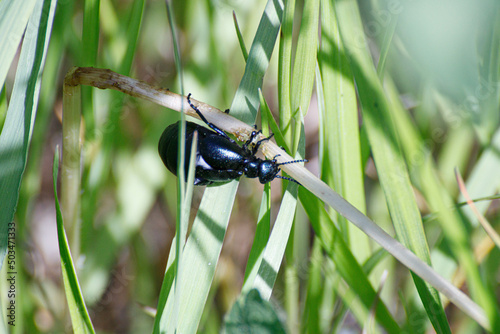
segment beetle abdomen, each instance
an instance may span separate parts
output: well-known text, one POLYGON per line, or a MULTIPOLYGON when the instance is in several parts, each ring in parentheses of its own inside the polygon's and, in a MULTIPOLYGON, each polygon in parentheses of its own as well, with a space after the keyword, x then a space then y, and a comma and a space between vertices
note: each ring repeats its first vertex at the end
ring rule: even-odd
POLYGON ((217 170, 241 170, 247 154, 240 146, 235 143, 230 141, 225 138, 220 136, 213 132, 206 137, 210 140, 203 140, 199 141, 198 151, 208 165, 217 170))
MULTIPOLYGON (((170 125, 165 129, 160 138, 158 148, 159 154, 163 162, 169 171, 176 175, 177 175, 177 164, 178 146, 178 142, 179 122, 170 125)), ((195 124, 190 122, 186 122, 186 165, 185 167, 187 172, 191 147, 193 132, 199 126, 195 124)))

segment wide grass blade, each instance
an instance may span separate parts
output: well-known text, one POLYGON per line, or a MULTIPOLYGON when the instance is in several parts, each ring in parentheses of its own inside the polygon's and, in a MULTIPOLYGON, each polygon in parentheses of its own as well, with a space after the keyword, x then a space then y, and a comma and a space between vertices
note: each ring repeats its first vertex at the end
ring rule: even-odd
MULTIPOLYGON (((174 319, 174 312, 165 312, 166 325, 171 322, 177 321, 177 331, 185 333, 196 332, 208 295, 217 264, 229 219, 225 220, 222 225, 216 220, 210 217, 218 217, 221 212, 228 213, 228 201, 231 205, 235 196, 236 188, 233 181, 229 184, 212 188, 210 193, 205 192, 196 218, 193 224, 193 228, 185 245, 180 268, 177 279, 181 276, 182 280, 176 281, 179 297, 177 301, 179 304, 178 319, 174 319)), ((174 304, 173 294, 171 293, 166 305, 165 310, 173 310, 174 304)))
MULTIPOLYGON (((291 74, 291 82, 285 84, 284 80, 289 79, 288 73, 284 72, 280 83, 286 85, 281 89, 286 95, 281 98, 282 102, 289 95, 291 99, 290 104, 291 110, 280 116, 288 142, 291 154, 296 160, 305 157, 305 142, 303 117, 308 111, 311 99, 315 76, 315 70, 317 59, 319 11, 319 0, 304 1, 293 67, 291 74), (288 86, 292 87, 288 93, 288 86)), ((295 203, 297 196, 296 190, 289 184, 278 217, 282 214, 289 220, 286 224, 294 225, 290 235, 284 234, 289 240, 286 254, 285 281, 285 308, 289 316, 288 321, 288 329, 293 332, 298 330, 296 319, 300 318, 300 280, 298 272, 301 264, 307 261, 310 240, 309 233, 310 229, 306 221, 300 218, 294 221, 295 203), (293 204, 293 212, 288 212, 288 204, 293 204), (293 195, 293 200, 287 198, 288 191, 293 195)), ((283 67, 288 66, 288 61, 293 58, 291 53, 284 56, 284 52, 292 52, 285 42, 285 48, 281 53, 284 57, 283 67)), ((293 4, 287 4, 287 19, 291 19, 293 11, 289 6, 293 4)), ((279 254, 280 248, 276 248, 273 252, 279 254)), ((287 100, 282 108, 288 108, 287 100)), ((280 238, 276 241, 282 242, 280 238)), ((275 246, 270 245, 271 249, 275 246)))
POLYGON ((281 206, 270 236, 262 256, 262 260, 258 270, 253 287, 259 290, 261 297, 266 300, 270 299, 274 284, 281 265, 292 227, 297 201, 298 185, 290 181, 284 195, 281 206))
MULTIPOLYGON (((236 192, 238 183, 234 181, 226 185, 215 187, 208 187, 200 204, 197 216, 193 225, 193 229, 186 243, 178 277, 182 277, 182 281, 177 282, 179 290, 179 319, 172 319, 173 314, 168 312, 173 308, 173 294, 171 293, 165 305, 158 305, 158 310, 163 309, 163 316, 158 327, 155 326, 155 332, 168 332, 167 324, 177 320, 176 331, 189 333, 196 332, 203 312, 215 271, 236 192)), ((278 2, 279 6, 275 6, 277 2, 269 1, 266 7, 249 54, 244 75, 241 81, 230 109, 231 114, 249 123, 254 124, 259 104, 258 88, 260 88, 271 56, 278 33, 281 21, 282 4, 278 2)), ((162 295, 162 302, 164 297, 169 292, 165 291, 162 295)))
MULTIPOLYGON (((27 155, 38 104, 41 74, 42 73, 51 32, 56 3, 57 1, 39 0, 30 16, 28 25, 24 38, 13 89, 7 114, 2 132, 0 136, 0 200, 2 206, 0 213, 0 265, 3 261, 7 247, 7 226, 13 219, 19 196, 19 188, 26 164, 27 155)), ((0 26, 12 18, 7 16, 17 13, 21 16, 21 21, 28 14, 29 2, 28 7, 23 9, 19 8, 15 11, 0 12, 0 26)), ((1 34, 0 45, 8 46, 12 40, 7 39, 21 37, 24 28, 15 23, 16 30, 11 31, 14 35, 1 34)), ((6 73, 12 59, 11 54, 0 54, 0 76, 4 68, 6 73)), ((1 6, 8 6, 10 2, 2 2, 1 6)), ((2 82, 0 86, 3 86, 3 77, 2 82)))
POLYGON ((0 91, 2 90, 4 85, 7 74, 18 48, 31 15, 32 15, 33 9, 37 1, 35 0, 22 1, 16 0, 5 0, 0 2, 0 30, 2 33, 0 37, 0 91))
MULTIPOLYGON (((318 60, 321 77, 317 79, 318 95, 320 110, 324 110, 322 120, 320 124, 321 141, 323 142, 322 177, 327 183, 347 200, 362 212, 366 213, 364 182, 364 168, 361 157, 360 137, 357 100, 354 82, 348 58, 339 35, 338 27, 332 2, 327 0, 321 0, 321 45, 318 60)), ((336 220, 345 236, 345 240, 352 246, 352 251, 357 257, 358 261, 364 261, 371 252, 367 236, 358 229, 347 223, 344 217, 337 214, 336 220)))
POLYGON ((257 116, 257 112, 259 104, 258 88, 261 88, 264 76, 268 67, 280 27, 283 10, 283 4, 281 0, 275 1, 268 1, 254 39, 251 46, 243 77, 237 90, 230 109, 231 115, 249 124, 254 124, 257 116))
MULTIPOLYGON (((242 294, 248 293, 253 287, 255 279, 256 278, 263 259, 263 255, 269 240, 271 224, 270 215, 271 214, 270 209, 271 205, 270 192, 265 190, 261 202, 260 210, 256 228, 255 235, 251 250, 249 255, 245 272, 244 283, 242 289, 242 294)), ((270 187, 267 183, 265 187, 270 187)))
POLYGON ((286 0, 283 16, 283 21, 280 36, 280 42, 278 64, 278 91, 279 117, 280 126, 286 139, 285 142, 291 145, 292 141, 292 130, 291 126, 292 112, 291 100, 292 66, 292 51, 293 29, 293 25, 295 9, 295 0, 286 0))
MULTIPOLYGON (((347 53, 350 57, 353 71, 363 111, 364 121, 381 184, 396 232, 400 241, 426 263, 430 265, 430 256, 419 210, 417 206, 414 193, 410 181, 408 171, 400 147, 398 135, 390 111, 391 107, 386 98, 383 89, 376 72, 366 43, 363 38, 364 34, 358 8, 355 2, 336 3, 336 15, 338 19, 341 37, 347 53)), ((450 329, 437 291, 417 275, 413 275, 414 281, 427 312, 435 329, 439 332, 449 333, 450 329)))
POLYGON ((291 103, 292 113, 294 113, 300 108, 305 116, 308 110, 311 98, 314 83, 316 60, 317 62, 318 35, 319 11, 319 0, 310 0, 304 2, 304 6, 297 45, 296 53, 293 67, 291 96, 292 100, 291 103))
MULTIPOLYGON (((450 195, 445 191, 432 160, 432 156, 415 128, 408 115, 402 108, 396 91, 392 83, 388 82, 388 91, 390 96, 392 116, 399 130, 400 138, 412 177, 424 195, 432 211, 436 212, 442 227, 444 234, 450 242, 451 248, 460 263, 465 269, 469 282, 472 295, 485 310, 492 321, 492 326, 499 326, 496 323, 499 318, 495 300, 484 285, 482 280, 468 240, 468 234, 457 211, 453 210, 454 202, 450 195)), ((431 320, 439 314, 435 310, 429 314, 431 320)), ((444 321, 443 315, 439 315, 440 319, 444 321)))

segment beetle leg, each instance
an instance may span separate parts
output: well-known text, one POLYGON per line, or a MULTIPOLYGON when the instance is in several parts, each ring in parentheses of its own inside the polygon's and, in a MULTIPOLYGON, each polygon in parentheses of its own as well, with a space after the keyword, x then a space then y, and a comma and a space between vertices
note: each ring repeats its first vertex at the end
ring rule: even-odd
MULTIPOLYGON (((250 136, 250 137, 242 146, 243 149, 247 150, 249 145, 251 144, 257 135, 261 133, 261 131, 253 131, 250 136)), ((252 152, 253 154, 253 151, 252 152)))
POLYGON ((191 93, 189 93, 187 97, 188 102, 190 106, 194 109, 204 123, 206 124, 213 130, 220 135, 229 140, 232 142, 236 142, 228 136, 225 132, 212 123, 208 122, 208 121, 198 108, 190 101, 191 93))
POLYGON ((258 150, 262 142, 270 140, 274 135, 275 134, 271 134, 269 137, 261 139, 262 140, 257 141, 257 142, 253 148, 252 153, 255 154, 258 150))

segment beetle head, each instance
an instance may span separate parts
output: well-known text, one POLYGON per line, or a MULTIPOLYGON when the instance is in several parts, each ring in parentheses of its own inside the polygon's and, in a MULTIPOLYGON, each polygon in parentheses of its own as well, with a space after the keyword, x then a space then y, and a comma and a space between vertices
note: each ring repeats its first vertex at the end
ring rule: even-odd
POLYGON ((264 160, 259 164, 258 175, 260 183, 264 184, 269 182, 273 180, 279 172, 280 170, 275 160, 264 160))

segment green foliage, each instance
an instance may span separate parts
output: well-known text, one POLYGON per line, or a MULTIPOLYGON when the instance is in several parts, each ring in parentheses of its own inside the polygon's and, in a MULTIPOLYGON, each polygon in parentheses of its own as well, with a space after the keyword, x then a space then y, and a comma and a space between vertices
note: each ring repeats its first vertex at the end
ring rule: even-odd
POLYGON ((259 294, 258 290, 254 289, 242 295, 234 304, 231 310, 226 317, 225 326, 225 332, 229 334, 230 333, 285 333, 284 328, 280 322, 278 316, 270 302, 261 298, 259 294))

